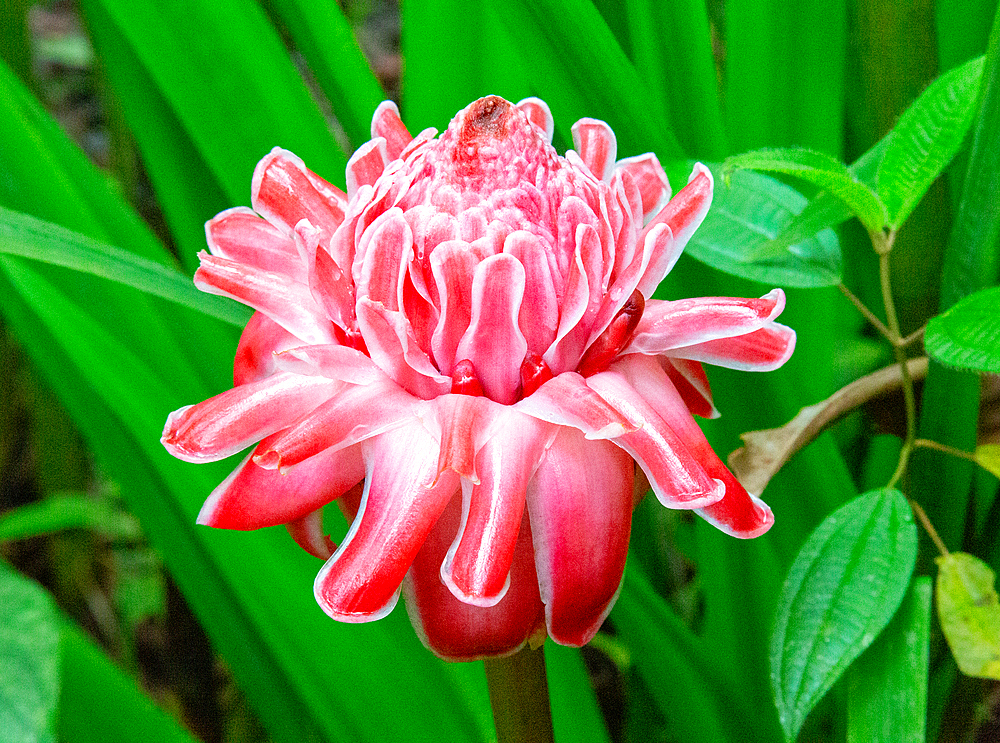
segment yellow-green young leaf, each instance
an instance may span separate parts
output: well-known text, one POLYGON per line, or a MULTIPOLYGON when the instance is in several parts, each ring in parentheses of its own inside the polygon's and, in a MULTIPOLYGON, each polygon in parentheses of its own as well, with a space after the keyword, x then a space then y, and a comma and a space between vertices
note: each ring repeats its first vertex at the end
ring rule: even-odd
POLYGON ((1000 680, 1000 603, 995 587, 995 575, 992 569, 973 555, 962 553, 951 553, 936 559, 939 566, 936 588, 939 619, 947 641, 958 666, 966 675, 1000 680))
POLYGON ((1000 444, 986 444, 976 447, 974 454, 976 463, 1000 479, 1000 444))

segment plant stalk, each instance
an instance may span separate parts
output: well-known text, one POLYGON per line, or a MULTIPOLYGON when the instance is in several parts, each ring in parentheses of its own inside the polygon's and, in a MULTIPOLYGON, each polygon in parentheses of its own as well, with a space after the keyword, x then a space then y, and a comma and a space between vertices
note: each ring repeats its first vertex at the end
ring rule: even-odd
POLYGON ((490 698, 496 729, 498 743, 553 743, 554 739, 543 649, 532 650, 528 645, 521 650, 504 658, 489 658, 484 661, 490 698))

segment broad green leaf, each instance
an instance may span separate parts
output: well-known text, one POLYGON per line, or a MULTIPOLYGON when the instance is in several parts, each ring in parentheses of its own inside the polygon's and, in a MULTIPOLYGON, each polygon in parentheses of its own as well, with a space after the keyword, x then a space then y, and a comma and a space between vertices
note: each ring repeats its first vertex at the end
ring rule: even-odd
POLYGON ((878 172, 877 192, 887 206, 889 226, 897 229, 907 218, 933 182, 958 151, 975 115, 975 106, 985 58, 979 57, 947 73, 931 84, 903 114, 893 130, 878 172))
POLYGON ((137 686, 136 681, 125 673, 74 624, 63 618, 60 629, 59 648, 61 670, 58 725, 59 740, 75 743, 150 743, 198 743, 196 738, 143 694, 137 686))
POLYGON ((177 271, 127 251, 107 245, 80 234, 41 220, 0 207, 0 254, 15 255, 101 277, 168 300, 239 327, 244 327, 251 314, 246 308, 226 299, 203 293, 196 289, 191 280, 177 271))
POLYGON ((57 608, 47 592, 31 580, 22 576, 8 564, 0 559, 0 633, 0 738, 6 743, 47 743, 56 741, 55 727, 59 688, 59 618, 57 608))
POLYGON ((0 542, 23 539, 70 529, 84 529, 96 532, 112 540, 139 540, 142 536, 140 526, 134 517, 102 499, 96 499, 83 493, 63 493, 51 496, 41 501, 20 506, 0 514, 0 542))
POLYGON ((932 319, 928 324, 925 337, 925 345, 928 355, 946 365, 983 373, 1000 373, 1000 286, 979 291, 964 298, 946 312, 932 319))
POLYGON ((712 205, 704 222, 692 237, 686 249, 688 254, 718 270, 767 284, 803 288, 837 285, 840 281, 841 263, 839 244, 833 230, 826 230, 793 245, 779 255, 761 260, 754 259, 765 244, 776 237, 790 220, 806 206, 806 199, 789 187, 767 176, 747 171, 733 173, 728 186, 717 179, 712 205))
POLYGON ((961 671, 967 675, 1000 680, 1000 604, 995 586, 995 575, 992 569, 978 558, 967 553, 953 552, 935 559, 940 567, 936 583, 936 593, 939 621, 953 655, 961 671))
POLYGON ((985 444, 976 447, 974 454, 975 460, 979 465, 990 472, 995 476, 1000 478, 1000 444, 985 444))
POLYGON ((886 219, 886 209, 874 191, 852 174, 845 164, 823 153, 800 148, 755 150, 728 158, 723 164, 724 178, 733 170, 748 169, 789 174, 818 186, 844 203, 869 231, 878 231, 884 227, 886 219))
POLYGON ((779 602, 771 646, 772 688, 786 739, 794 741, 807 715, 854 660, 885 628, 905 595, 916 560, 917 535, 909 506, 900 491, 888 488, 864 493, 830 515, 807 539, 789 571, 779 602))
POLYGON ((902 741, 924 742, 927 713, 931 604, 932 586, 930 577, 920 577, 915 579, 896 615, 876 641, 855 662, 848 673, 848 710, 847 743, 898 743, 902 741))

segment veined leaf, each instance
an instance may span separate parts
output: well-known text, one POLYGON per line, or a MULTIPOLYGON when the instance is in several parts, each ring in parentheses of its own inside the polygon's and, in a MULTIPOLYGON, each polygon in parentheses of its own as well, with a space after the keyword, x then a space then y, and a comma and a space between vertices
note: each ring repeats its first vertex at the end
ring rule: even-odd
POLYGON ((835 285, 841 281, 841 258, 839 244, 833 230, 825 230, 794 245, 778 254, 759 261, 755 258, 767 242, 774 239, 796 214, 800 213, 806 205, 806 199, 793 189, 767 176, 748 171, 740 171, 733 174, 728 185, 717 179, 713 203, 704 222, 691 238, 686 251, 695 258, 721 271, 768 284, 803 288, 835 285))
POLYGON ((723 165, 724 178, 733 170, 748 169, 789 174, 809 182, 823 189, 844 203, 869 231, 882 230, 886 220, 886 208, 874 191, 855 176, 845 164, 823 153, 801 148, 755 150, 728 158, 723 165))
POLYGON ((47 743, 55 741, 55 724, 59 690, 59 615, 54 602, 45 590, 0 560, 0 648, 0 730, 5 743, 47 743))
POLYGON ((936 585, 936 595, 940 624, 960 670, 967 675, 1000 680, 1000 604, 995 586, 995 574, 991 568, 975 556, 965 553, 954 552, 936 559, 939 569, 936 585))
POLYGON ((916 560, 917 535, 908 503, 899 491, 887 488, 862 494, 833 513, 810 535, 793 563, 779 599, 776 622, 771 643, 772 688, 786 739, 793 742, 808 714, 853 661, 887 625, 905 595, 916 560))
POLYGON ((33 217, 0 207, 0 254, 16 255, 98 276, 168 300, 239 327, 244 327, 251 315, 246 308, 231 301, 198 291, 188 277, 159 263, 97 241, 83 235, 33 217))
POLYGON ((925 337, 925 346, 928 354, 939 362, 952 366, 982 373, 1000 373, 1000 286, 979 291, 964 298, 950 309, 929 321, 925 337))
POLYGON ((887 206, 889 226, 897 228, 905 221, 932 183, 957 152, 973 120, 979 85, 984 65, 984 57, 979 57, 945 74, 929 86, 903 114, 893 130, 878 172, 876 191, 887 206))

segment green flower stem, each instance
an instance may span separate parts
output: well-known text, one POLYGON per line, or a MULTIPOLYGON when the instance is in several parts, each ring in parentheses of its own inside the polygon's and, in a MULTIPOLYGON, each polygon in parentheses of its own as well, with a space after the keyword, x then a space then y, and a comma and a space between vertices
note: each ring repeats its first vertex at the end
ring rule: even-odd
POLYGON ((502 658, 492 658, 484 661, 490 698, 497 734, 498 743, 554 743, 553 731, 543 649, 533 650, 527 646, 515 654, 502 658))

